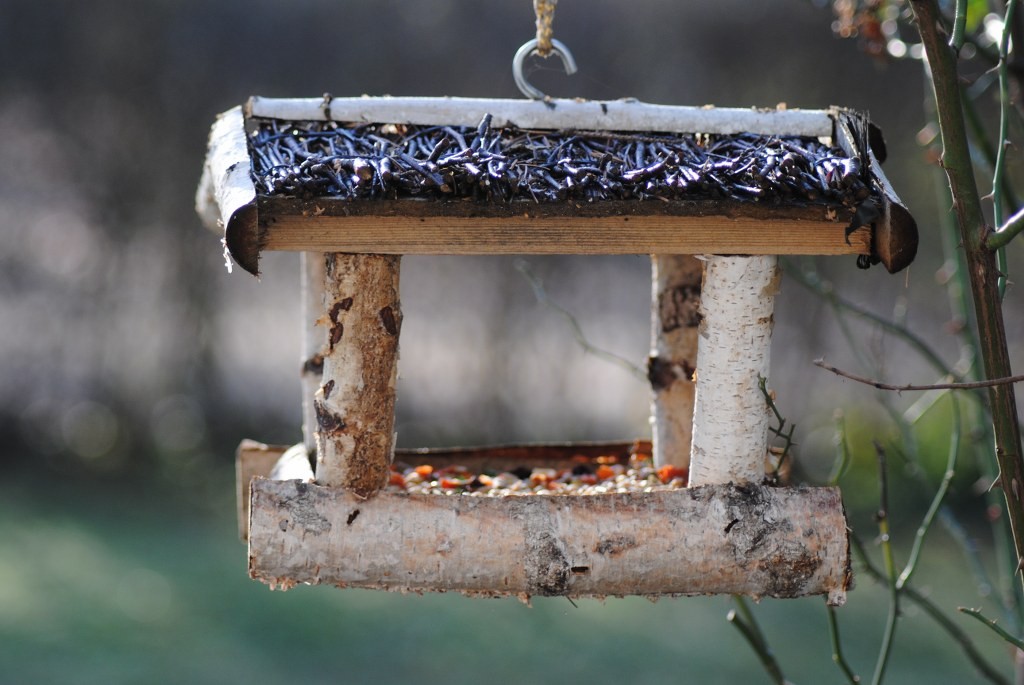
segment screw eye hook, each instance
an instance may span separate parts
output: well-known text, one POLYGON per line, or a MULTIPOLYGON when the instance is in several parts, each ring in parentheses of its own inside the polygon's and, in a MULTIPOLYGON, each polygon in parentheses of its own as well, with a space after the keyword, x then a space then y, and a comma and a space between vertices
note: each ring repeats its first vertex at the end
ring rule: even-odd
MULTIPOLYGON (((513 75, 517 86, 526 97, 536 100, 544 100, 548 97, 541 91, 529 83, 523 73, 523 66, 526 59, 533 54, 538 53, 539 40, 532 39, 520 47, 514 56, 513 65, 513 75)), ((551 52, 561 58, 566 74, 571 75, 577 71, 577 66, 569 49, 559 40, 551 39, 551 52)))

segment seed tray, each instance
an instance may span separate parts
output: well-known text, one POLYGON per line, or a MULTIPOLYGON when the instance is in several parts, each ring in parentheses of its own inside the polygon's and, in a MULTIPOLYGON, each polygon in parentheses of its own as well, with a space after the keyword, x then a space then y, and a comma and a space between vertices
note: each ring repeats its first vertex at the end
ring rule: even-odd
POLYGON ((452 465, 435 468, 431 463, 414 466, 401 462, 393 464, 386 492, 404 492, 440 495, 461 495, 481 497, 525 496, 529 495, 572 496, 598 495, 611 493, 650 492, 680 489, 687 485, 688 470, 670 465, 655 468, 650 454, 633 454, 624 465, 616 456, 598 457, 594 460, 580 457, 573 466, 561 468, 520 466, 510 470, 499 471, 491 470, 478 471, 462 465, 452 465))
POLYGON ((349 200, 416 198, 439 200, 463 199, 500 203, 529 200, 539 204, 571 201, 602 202, 621 200, 700 200, 729 199, 741 202, 809 204, 814 203, 859 206, 866 201, 877 203, 869 188, 870 179, 859 159, 809 136, 728 135, 652 133, 643 135, 595 131, 546 131, 492 126, 493 116, 487 113, 477 126, 421 126, 401 124, 340 124, 336 122, 253 120, 250 137, 255 185, 268 196, 285 195, 307 199, 331 197, 349 200))

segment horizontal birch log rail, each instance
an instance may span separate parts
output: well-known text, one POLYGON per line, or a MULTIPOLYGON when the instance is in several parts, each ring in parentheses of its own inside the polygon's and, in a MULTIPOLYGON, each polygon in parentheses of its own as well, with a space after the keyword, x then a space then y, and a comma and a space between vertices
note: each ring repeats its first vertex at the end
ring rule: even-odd
POLYGON ((606 101, 555 99, 545 102, 528 100, 446 97, 268 98, 253 96, 244 107, 246 116, 294 121, 309 120, 367 123, 391 122, 430 125, 455 125, 476 126, 486 113, 494 117, 493 125, 543 129, 580 129, 610 131, 678 131, 723 134, 742 132, 779 135, 828 136, 833 132, 832 113, 827 110, 769 109, 672 106, 646 103, 633 99, 606 101))
MULTIPOLYGON (((634 453, 652 454, 651 440, 640 440, 613 442, 585 442, 475 447, 395 449, 394 461, 412 466, 428 464, 436 469, 458 465, 472 465, 477 472, 500 472, 523 468, 531 469, 540 468, 566 469, 579 465, 581 459, 594 460, 599 457, 611 458, 620 464, 626 464, 634 453)), ((276 480, 298 479, 311 483, 315 477, 307 456, 316 448, 307 448, 305 452, 297 446, 289 447, 265 444, 254 440, 243 440, 235 451, 239 537, 244 542, 248 542, 249 486, 252 478, 268 478, 276 480)), ((686 458, 690 454, 687 444, 686 458)))
POLYGON ((569 496, 469 497, 384 492, 367 501, 341 489, 318 486, 304 479, 276 480, 253 478, 249 514, 250 576, 282 590, 303 583, 404 591, 457 591, 472 595, 597 597, 631 595, 697 595, 723 593, 786 598, 823 594, 831 605, 842 605, 851 581, 849 552, 843 508, 837 488, 772 488, 759 485, 712 485, 662 492, 569 496))

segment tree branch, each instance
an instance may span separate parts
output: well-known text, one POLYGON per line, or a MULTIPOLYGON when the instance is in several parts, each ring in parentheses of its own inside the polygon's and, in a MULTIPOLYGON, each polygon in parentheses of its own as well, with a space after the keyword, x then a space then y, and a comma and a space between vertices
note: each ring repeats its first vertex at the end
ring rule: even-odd
POLYGON ((986 247, 991 250, 999 249, 1005 246, 1024 230, 1024 207, 1023 207, 1009 218, 1006 222, 990 235, 986 241, 986 247))
MULTIPOLYGON (((1009 680, 986 660, 963 629, 940 609, 936 603, 909 584, 902 588, 901 593, 928 614, 951 639, 958 644, 968 659, 986 679, 999 685, 1009 685, 1009 680)), ((851 549, 859 558, 862 564, 862 570, 873 579, 880 582, 886 582, 886 576, 870 560, 862 542, 856 534, 850 534, 851 549)))
POLYGON ((843 654, 839 637, 839 629, 834 607, 826 606, 827 611, 829 631, 832 648, 832 656, 833 660, 843 673, 846 678, 849 685, 856 685, 860 682, 860 678, 855 673, 845 658, 843 654))
MULTIPOLYGON (((965 254, 977 318, 978 335, 986 379, 998 379, 1012 376, 999 290, 999 276, 994 253, 985 246, 990 230, 986 225, 968 147, 956 54, 949 46, 936 0, 911 0, 911 5, 929 65, 943 147, 943 166, 948 178, 965 254)), ((1002 476, 1001 485, 1006 502, 1017 559, 1024 557, 1024 464, 1013 384, 1000 383, 989 388, 996 456, 1002 476)))
POLYGON ((734 595, 733 598, 738 608, 728 612, 727 619, 741 634, 747 641, 761 662, 763 666, 775 685, 788 685, 780 667, 765 639, 746 601, 742 596, 734 595))
POLYGON ((880 503, 876 516, 878 524, 880 544, 882 549, 885 574, 889 592, 889 603, 886 624, 878 659, 871 683, 875 685, 881 685, 891 654, 898 618, 900 614, 900 590, 897 584, 895 561, 892 548, 891 531, 888 515, 889 508, 887 466, 885 450, 876 442, 875 447, 878 459, 880 486, 880 503))
POLYGON ((953 383, 941 383, 918 385, 913 384, 899 385, 890 384, 858 375, 828 364, 822 359, 816 359, 813 364, 840 376, 878 389, 898 392, 909 391, 954 390, 964 390, 990 388, 994 386, 1012 384, 1024 381, 1024 375, 1019 375, 982 381, 953 383))
POLYGON ((996 621, 987 619, 982 612, 978 609, 959 607, 958 611, 972 617, 980 622, 996 633, 1006 641, 1020 649, 1024 650, 1024 641, 1012 635, 998 625, 996 621))

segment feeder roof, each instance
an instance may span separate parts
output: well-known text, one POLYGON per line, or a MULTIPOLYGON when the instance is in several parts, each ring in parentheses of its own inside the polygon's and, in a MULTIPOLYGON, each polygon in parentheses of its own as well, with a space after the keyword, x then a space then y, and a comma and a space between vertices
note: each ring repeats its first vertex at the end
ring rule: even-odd
POLYGON ((651 105, 630 100, 609 102, 554 100, 548 102, 443 98, 326 98, 315 100, 255 99, 218 117, 196 203, 207 224, 225 232, 225 245, 239 265, 255 274, 262 249, 347 252, 484 254, 488 253, 857 254, 861 266, 881 261, 893 273, 911 262, 916 252, 916 225, 880 170, 881 137, 862 115, 836 108, 825 111, 694 108, 651 105))

